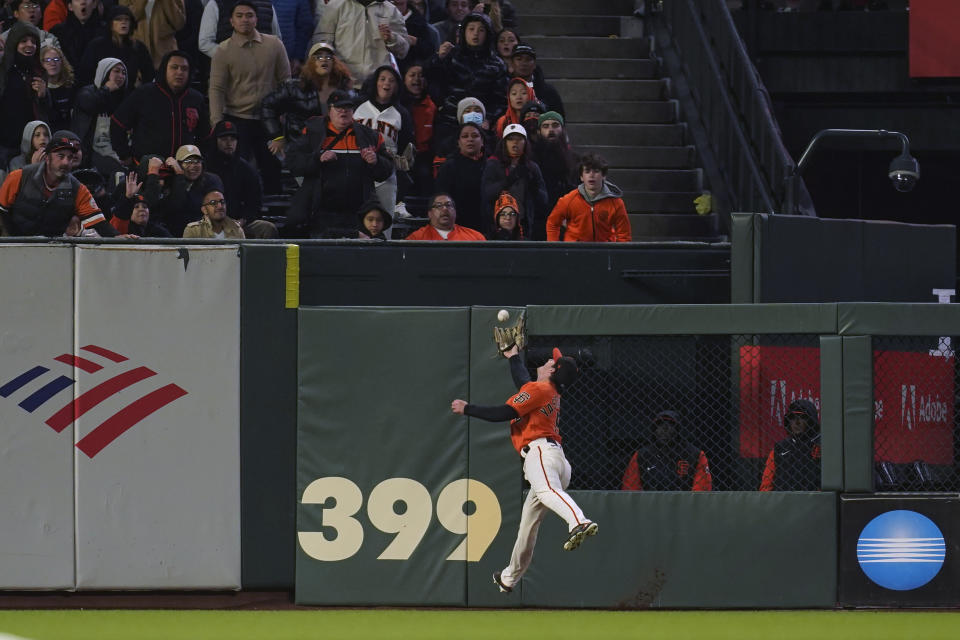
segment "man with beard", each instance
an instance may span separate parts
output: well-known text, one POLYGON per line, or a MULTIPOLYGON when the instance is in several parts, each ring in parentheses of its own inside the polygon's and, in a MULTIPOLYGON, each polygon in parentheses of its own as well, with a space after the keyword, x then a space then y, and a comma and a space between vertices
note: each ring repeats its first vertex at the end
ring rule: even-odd
POLYGON ((434 195, 431 199, 428 211, 429 223, 407 236, 406 240, 433 241, 486 241, 485 236, 476 230, 455 224, 456 220, 456 207, 452 198, 449 194, 441 192, 434 195))
POLYGON ((102 236, 112 237, 118 234, 107 221, 89 190, 69 172, 80 150, 80 139, 73 132, 62 130, 54 133, 46 148, 46 155, 42 161, 11 172, 0 187, 0 235, 21 236, 41 235, 54 237, 63 235, 73 216, 77 216, 84 230, 93 229, 102 236))
POLYGON ((111 143, 121 161, 128 166, 134 166, 133 158, 155 153, 165 158, 174 156, 179 147, 189 144, 195 144, 210 132, 209 113, 201 93, 188 86, 190 75, 190 63, 186 53, 181 51, 174 51, 163 58, 154 82, 140 85, 123 101, 113 114, 110 131, 111 143))
POLYGON ((568 142, 564 126, 563 116, 554 111, 547 111, 538 117, 538 134, 533 140, 534 156, 540 167, 546 186, 548 197, 548 210, 552 211, 558 200, 577 186, 576 178, 577 159, 568 142))
POLYGON ((653 442, 634 453, 627 466, 622 478, 622 489, 636 491, 712 491, 712 479, 706 455, 703 450, 680 438, 678 433, 679 417, 676 411, 666 410, 658 413, 653 422, 654 430, 654 438, 653 442))

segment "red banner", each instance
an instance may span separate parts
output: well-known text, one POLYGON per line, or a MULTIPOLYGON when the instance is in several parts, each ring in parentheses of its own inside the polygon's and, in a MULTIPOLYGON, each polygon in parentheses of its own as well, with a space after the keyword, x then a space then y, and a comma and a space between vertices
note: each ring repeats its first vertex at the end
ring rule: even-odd
POLYGON ((776 442, 787 436, 782 422, 785 412, 792 401, 802 398, 811 400, 819 409, 820 399, 820 370, 819 349, 814 347, 751 346, 742 346, 739 351, 740 359, 740 455, 749 458, 766 457, 776 442))
POLYGON ((957 46, 957 32, 960 27, 960 3, 955 0, 912 0, 910 4, 909 19, 909 77, 960 77, 960 50, 957 46))
POLYGON ((919 460, 932 464, 953 464, 954 454, 953 430, 954 426, 954 357, 951 351, 946 355, 899 351, 874 351, 875 459, 897 463, 907 463, 919 460))

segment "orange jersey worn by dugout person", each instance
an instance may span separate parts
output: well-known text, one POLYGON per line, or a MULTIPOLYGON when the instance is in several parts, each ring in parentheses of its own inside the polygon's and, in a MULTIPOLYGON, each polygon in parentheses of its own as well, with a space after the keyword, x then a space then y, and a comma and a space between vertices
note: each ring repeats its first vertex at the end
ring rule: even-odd
POLYGON ((560 444, 562 440, 557 427, 557 422, 559 414, 560 396, 554 384, 549 381, 533 381, 523 385, 518 392, 505 403, 516 411, 519 417, 510 422, 512 444, 518 453, 530 442, 539 438, 550 437, 560 444))

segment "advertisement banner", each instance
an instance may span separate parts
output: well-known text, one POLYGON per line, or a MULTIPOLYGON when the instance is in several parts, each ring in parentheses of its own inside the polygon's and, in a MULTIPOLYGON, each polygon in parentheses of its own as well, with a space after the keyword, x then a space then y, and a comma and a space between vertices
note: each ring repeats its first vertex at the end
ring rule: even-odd
POLYGON ((954 357, 952 353, 927 353, 904 351, 874 351, 874 379, 875 421, 874 440, 876 460, 898 463, 908 463, 920 460, 932 464, 952 465, 954 460, 954 357))
POLYGON ((809 399, 820 409, 820 348, 808 347, 745 345, 739 349, 740 378, 739 385, 740 456, 750 458, 766 457, 776 442, 785 438, 783 419, 791 402, 800 398, 809 399))
POLYGON ((7 275, 0 280, 0 458, 0 539, 4 548, 0 556, 0 589, 70 589, 75 583, 73 428, 55 429, 47 421, 70 394, 76 373, 68 357, 73 352, 73 249, 68 246, 2 244, 0 248, 0 270, 7 275))
POLYGON ((86 589, 240 588, 239 385, 239 338, 240 272, 237 246, 129 247, 114 245, 76 248, 76 342, 73 352, 76 381, 72 403, 67 393, 61 410, 51 416, 56 428, 73 427, 75 435, 77 534, 77 588, 86 589))
POLYGON ((960 598, 960 500, 955 496, 878 497, 859 495, 841 495, 840 583, 839 600, 842 606, 877 606, 902 607, 959 606, 960 598))
POLYGON ((960 23, 960 4, 953 0, 911 0, 909 8, 909 73, 911 78, 943 78, 960 76, 960 53, 954 45, 956 31, 960 23))

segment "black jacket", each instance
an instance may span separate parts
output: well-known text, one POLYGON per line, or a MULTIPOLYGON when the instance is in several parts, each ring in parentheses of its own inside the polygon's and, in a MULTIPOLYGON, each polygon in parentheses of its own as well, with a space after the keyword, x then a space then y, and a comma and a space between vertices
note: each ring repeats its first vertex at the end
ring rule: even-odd
POLYGON ((492 225, 483 206, 481 186, 486 160, 482 157, 475 161, 458 152, 446 160, 438 171, 435 191, 449 193, 457 208, 457 224, 482 232, 490 230, 492 225))
MULTIPOLYGON (((285 137, 288 143, 300 137, 309 118, 326 116, 326 106, 320 103, 318 92, 313 85, 304 83, 300 78, 291 78, 286 80, 262 99, 260 115, 268 140, 281 136, 285 137), (281 115, 286 117, 282 126, 280 121, 281 115)), ((340 88, 349 89, 348 81, 340 88)))
POLYGON ((97 64, 104 58, 117 58, 123 62, 129 75, 127 83, 131 87, 135 86, 138 76, 141 84, 149 83, 154 80, 155 72, 150 54, 145 45, 138 40, 131 38, 125 46, 118 46, 110 36, 102 36, 93 40, 83 53, 77 75, 78 84, 83 85, 93 83, 97 64))
POLYGON ((236 219, 245 219, 247 223, 261 218, 262 196, 262 184, 260 176, 250 163, 235 153, 231 156, 227 156, 215 148, 206 157, 204 161, 207 170, 220 177, 224 188, 223 192, 228 205, 229 217, 236 219))
POLYGON ((566 116, 562 99, 558 91, 550 84, 545 81, 543 71, 538 65, 533 73, 533 87, 537 98, 545 104, 549 110, 555 111, 565 118, 566 116))
POLYGON ((505 190, 510 192, 516 199, 521 208, 520 221, 527 237, 533 240, 546 240, 546 219, 550 212, 546 210, 548 196, 542 174, 536 163, 520 164, 512 171, 508 171, 504 164, 495 156, 487 160, 482 180, 482 206, 484 212, 490 212, 484 217, 485 229, 490 231, 494 203, 501 192, 505 190))
POLYGON ((92 41, 106 33, 106 29, 98 11, 95 10, 85 24, 80 22, 73 13, 69 12, 65 21, 51 28, 50 33, 58 39, 61 45, 61 50, 74 69, 78 69, 85 51, 92 41))
POLYGON ((113 114, 111 125, 111 144, 121 160, 153 153, 165 157, 173 157, 180 145, 200 143, 210 132, 209 111, 201 93, 188 87, 180 93, 175 94, 166 83, 166 70, 173 52, 164 56, 154 82, 139 86, 121 104, 113 114), (133 139, 128 142, 128 134, 133 139))
MULTIPOLYGON (((11 29, 8 35, 0 67, 0 112, 3 116, 0 120, 0 145, 10 150, 9 156, 13 157, 20 152, 21 140, 24 126, 33 119, 49 122, 52 109, 49 91, 41 100, 31 88, 31 81, 34 76, 41 77, 45 74, 39 62, 39 47, 34 55, 28 59, 17 53, 17 46, 24 36, 33 35, 39 42, 39 32, 31 25, 18 21, 11 29)), ((4 167, 9 158, 3 158, 4 167)))
POLYGON ((356 213, 374 191, 374 181, 385 181, 394 170, 394 162, 386 152, 379 133, 355 122, 342 140, 349 149, 339 152, 336 160, 321 164, 319 159, 325 150, 324 143, 327 139, 328 121, 325 117, 308 120, 306 127, 306 133, 288 147, 286 158, 289 170, 296 176, 304 176, 303 184, 293 198, 287 217, 289 226, 309 225, 312 234, 316 237, 356 237, 356 213), (358 150, 370 146, 376 147, 377 161, 372 166, 363 160, 358 150))

